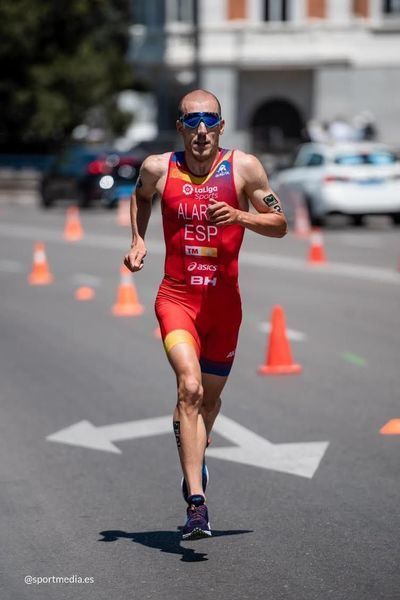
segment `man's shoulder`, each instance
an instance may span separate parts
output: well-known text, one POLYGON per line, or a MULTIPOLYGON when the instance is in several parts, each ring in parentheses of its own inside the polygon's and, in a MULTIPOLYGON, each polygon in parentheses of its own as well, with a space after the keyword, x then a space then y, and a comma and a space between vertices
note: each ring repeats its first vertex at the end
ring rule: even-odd
POLYGON ((162 177, 167 172, 168 168, 169 160, 171 156, 171 152, 167 152, 162 154, 155 154, 147 156, 143 162, 141 167, 141 171, 142 175, 148 175, 154 179, 158 179, 162 177))
POLYGON ((234 163, 235 171, 241 175, 244 179, 248 179, 253 174, 261 170, 264 170, 262 165, 258 158, 254 155, 240 150, 235 148, 234 157, 234 163))

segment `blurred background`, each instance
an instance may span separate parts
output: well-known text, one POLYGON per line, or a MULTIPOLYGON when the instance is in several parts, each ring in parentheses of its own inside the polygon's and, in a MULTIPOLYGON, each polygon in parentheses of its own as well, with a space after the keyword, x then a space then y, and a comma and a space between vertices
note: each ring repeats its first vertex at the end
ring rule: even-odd
MULTIPOLYGON (((355 196, 367 177, 383 193, 386 182, 397 177, 400 130, 399 108, 400 86, 400 0, 108 0, 63 2, 2 0, 0 11, 1 116, 0 125, 0 193, 27 197, 47 208, 63 197, 87 207, 100 200, 108 206, 116 206, 119 197, 133 187, 143 156, 180 147, 175 132, 176 107, 181 95, 198 86, 212 91, 220 98, 227 127, 222 143, 256 153, 271 175, 293 165, 304 169, 290 177, 290 189, 299 191, 305 199, 311 220, 322 223, 326 214, 342 210, 336 204, 322 210, 323 201, 303 178, 323 184, 327 163, 363 168, 349 171, 348 180, 357 181, 355 196), (311 146, 299 163, 298 146, 309 142, 331 146, 336 143, 354 144, 342 155, 311 146), (356 145, 362 142, 386 144, 386 148, 356 145)), ((289 205, 288 176, 272 181, 289 205)), ((391 203, 380 212, 399 213, 400 207, 391 203)), ((399 193, 391 187, 387 194, 399 193)))

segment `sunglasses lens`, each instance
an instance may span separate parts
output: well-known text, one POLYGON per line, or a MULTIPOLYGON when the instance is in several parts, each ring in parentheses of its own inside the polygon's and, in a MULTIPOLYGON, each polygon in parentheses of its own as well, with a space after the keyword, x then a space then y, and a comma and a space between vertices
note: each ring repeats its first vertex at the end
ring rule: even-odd
POLYGON ((203 113, 190 113, 183 116, 182 121, 185 126, 191 128, 197 128, 202 120, 207 127, 211 128, 216 126, 220 121, 220 116, 216 113, 203 113))
POLYGON ((198 115, 194 113, 190 114, 185 117, 184 116, 183 122, 187 127, 194 128, 198 127, 199 124, 201 120, 201 116, 198 115))
POLYGON ((218 124, 220 120, 219 115, 211 113, 210 114, 206 114, 203 119, 206 126, 207 127, 213 127, 217 125, 218 124))

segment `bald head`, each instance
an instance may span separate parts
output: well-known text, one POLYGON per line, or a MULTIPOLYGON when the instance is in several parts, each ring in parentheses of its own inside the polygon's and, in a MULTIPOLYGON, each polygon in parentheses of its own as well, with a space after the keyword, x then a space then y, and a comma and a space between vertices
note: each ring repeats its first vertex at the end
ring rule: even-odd
POLYGON ((179 117, 186 113, 193 112, 216 112, 221 116, 221 106, 217 97, 212 93, 202 89, 194 90, 183 96, 178 105, 178 111, 179 117))

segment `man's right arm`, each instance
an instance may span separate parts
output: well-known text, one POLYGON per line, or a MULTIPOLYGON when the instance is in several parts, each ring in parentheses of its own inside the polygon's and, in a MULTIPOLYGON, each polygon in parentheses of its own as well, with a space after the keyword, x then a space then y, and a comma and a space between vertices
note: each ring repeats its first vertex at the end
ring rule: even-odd
POLYGON ((124 256, 124 264, 133 272, 143 269, 143 261, 147 253, 144 240, 151 213, 152 203, 152 199, 156 191, 157 183, 161 176, 162 172, 159 156, 154 155, 146 158, 141 167, 135 189, 132 194, 130 208, 132 235, 131 250, 124 256))

